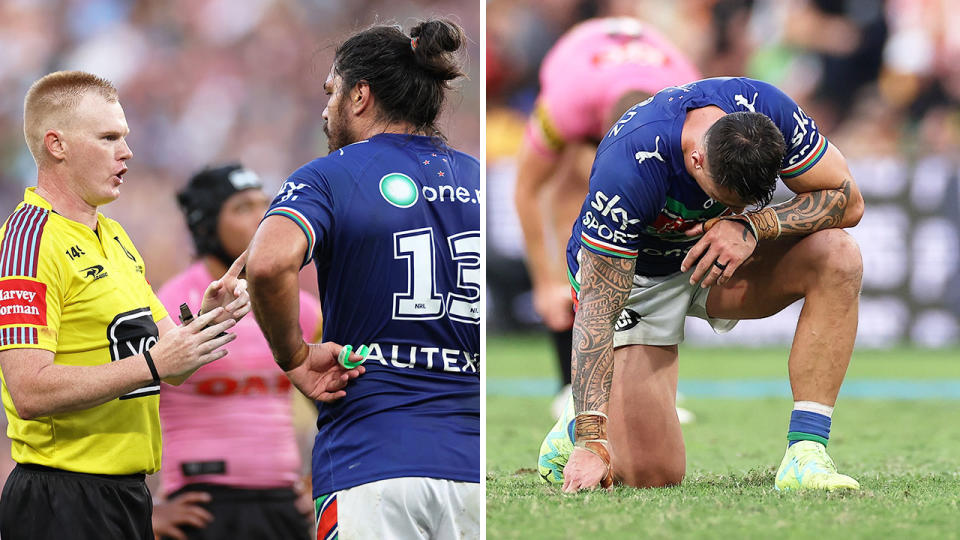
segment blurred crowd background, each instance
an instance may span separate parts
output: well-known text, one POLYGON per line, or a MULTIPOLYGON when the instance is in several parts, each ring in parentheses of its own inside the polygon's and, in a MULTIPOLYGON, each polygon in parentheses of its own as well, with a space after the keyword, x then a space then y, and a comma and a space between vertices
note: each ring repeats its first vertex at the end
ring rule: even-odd
MULTIPOLYGON (((321 114, 328 100, 322 88, 338 43, 371 24, 400 24, 406 33, 422 18, 447 17, 462 25, 469 40, 464 60, 468 79, 456 81, 438 125, 453 147, 480 156, 482 108, 481 4, 476 0, 73 0, 0 0, 0 211, 5 219, 22 198, 24 188, 36 184, 36 169, 23 138, 23 97, 32 82, 51 71, 76 68, 107 77, 117 86, 131 132, 128 138, 133 154, 119 200, 100 210, 121 223, 135 242, 146 263, 146 275, 156 289, 191 262, 193 246, 173 196, 192 173, 209 164, 239 160, 260 175, 271 195, 293 169, 328 152, 321 114)), ((304 455, 309 456, 315 411, 300 410, 304 455)), ((0 484, 11 468, 9 441, 0 442, 0 484)), ((312 266, 305 270, 302 285, 317 291, 312 266)))
MULTIPOLYGON (((960 13, 956 0, 591 0, 489 0, 487 7, 487 202, 488 264, 524 275, 522 238, 513 208, 514 157, 520 145, 524 125, 537 95, 539 62, 559 36, 582 19, 604 16, 634 16, 657 28, 687 54, 705 76, 747 76, 772 82, 794 98, 817 122, 822 132, 844 153, 868 206, 861 224, 850 231, 860 243, 864 261, 864 286, 857 346, 883 347, 905 342, 926 346, 945 346, 960 343, 960 111, 960 13)), ((718 337, 700 320, 688 320, 687 342, 707 344, 790 344, 800 307, 799 302, 779 315, 763 321, 744 321, 731 333, 718 337)), ((538 322, 528 293, 491 285, 488 306, 489 333, 521 326, 535 328, 538 322)), ((500 281, 488 275, 488 284, 500 281)))

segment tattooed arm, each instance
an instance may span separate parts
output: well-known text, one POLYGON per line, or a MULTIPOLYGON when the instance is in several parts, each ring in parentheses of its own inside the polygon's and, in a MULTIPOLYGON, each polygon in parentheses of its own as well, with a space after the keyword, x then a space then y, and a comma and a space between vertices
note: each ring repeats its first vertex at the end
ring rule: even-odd
POLYGON ((617 258, 598 255, 583 249, 581 253, 579 304, 574 321, 573 334, 572 389, 575 409, 577 413, 574 436, 575 448, 564 471, 564 491, 569 492, 592 488, 599 484, 608 488, 612 483, 609 451, 606 444, 606 413, 610 396, 614 366, 614 351, 613 344, 614 326, 623 308, 631 288, 636 261, 632 259, 617 258))
POLYGON ((694 227, 687 232, 688 236, 704 235, 688 252, 681 264, 682 272, 694 267, 690 277, 691 284, 700 283, 704 288, 716 284, 723 285, 730 280, 736 270, 752 253, 758 241, 770 240, 784 236, 805 236, 821 229, 854 227, 863 215, 864 202, 843 156, 834 146, 830 145, 824 157, 808 171, 796 177, 783 180, 789 189, 797 193, 795 197, 781 204, 745 214, 710 219, 700 227, 694 227), (740 225, 732 224, 736 220, 740 225))
POLYGON ((807 172, 794 178, 784 180, 784 184, 797 194, 794 198, 775 206, 751 214, 759 240, 781 236, 805 236, 821 229, 854 227, 863 215, 864 206, 862 197, 844 158, 837 148, 830 144, 825 156, 807 172))
POLYGON ((581 255, 579 304, 573 327, 572 390, 576 412, 591 411, 606 412, 613 372, 613 344, 614 324, 621 313, 631 288, 636 260, 602 256, 581 248, 581 255))

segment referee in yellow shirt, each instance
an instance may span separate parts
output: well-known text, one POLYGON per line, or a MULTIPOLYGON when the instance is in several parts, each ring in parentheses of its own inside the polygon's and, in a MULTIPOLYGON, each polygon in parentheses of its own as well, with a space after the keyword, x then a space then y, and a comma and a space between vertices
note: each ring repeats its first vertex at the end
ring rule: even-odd
POLYGON ((3 402, 16 465, 0 495, 0 535, 4 540, 70 538, 152 539, 151 520, 152 502, 143 477, 159 469, 161 452, 158 400, 160 379, 178 385, 196 369, 227 354, 221 347, 234 338, 233 334, 220 335, 250 310, 245 281, 238 278, 245 256, 241 256, 226 274, 207 288, 198 318, 182 326, 175 326, 147 282, 142 258, 120 225, 98 213, 98 207, 117 199, 132 154, 125 140, 129 130, 114 87, 108 81, 84 72, 55 72, 36 81, 25 96, 24 135, 38 167, 38 187, 26 189, 24 200, 0 228, 0 370, 3 402))

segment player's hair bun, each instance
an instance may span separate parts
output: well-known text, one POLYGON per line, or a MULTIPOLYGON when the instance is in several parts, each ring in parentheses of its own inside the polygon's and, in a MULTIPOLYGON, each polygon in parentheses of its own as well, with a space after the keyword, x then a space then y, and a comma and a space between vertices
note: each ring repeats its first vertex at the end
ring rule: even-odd
POLYGON ((465 75, 461 67, 461 52, 466 43, 466 37, 461 26, 446 20, 433 19, 417 23, 407 35, 399 25, 375 25, 351 36, 337 48, 334 61, 334 72, 341 76, 343 87, 349 89, 362 82, 368 83, 382 116, 391 122, 409 123, 416 133, 441 136, 434 124, 444 103, 446 90, 452 90, 450 81, 465 75))
POLYGON ((418 24, 410 31, 412 50, 417 63, 435 78, 444 81, 449 81, 465 75, 461 68, 455 53, 463 47, 466 41, 466 37, 461 27, 455 23, 447 20, 431 19, 418 24))

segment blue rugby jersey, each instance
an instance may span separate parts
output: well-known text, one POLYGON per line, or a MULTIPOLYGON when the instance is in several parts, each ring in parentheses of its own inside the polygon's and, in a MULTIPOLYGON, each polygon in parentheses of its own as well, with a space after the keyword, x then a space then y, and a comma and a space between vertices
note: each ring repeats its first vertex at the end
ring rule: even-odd
POLYGON ((685 170, 681 144, 681 131, 688 110, 713 105, 728 113, 744 111, 760 112, 770 117, 783 134, 787 149, 780 174, 781 178, 791 178, 807 171, 823 157, 828 144, 813 121, 792 99, 771 84, 747 78, 712 78, 662 90, 646 101, 633 106, 611 128, 599 146, 590 176, 590 189, 568 243, 567 254, 569 277, 574 288, 579 290, 579 253, 582 248, 602 255, 637 259, 636 273, 645 276, 665 276, 679 271, 680 262, 699 237, 689 238, 683 233, 700 222, 730 212, 726 206, 711 199, 685 170))
POLYGON ((312 460, 314 497, 373 481, 399 477, 429 477, 471 482, 480 482, 480 310, 480 172, 478 159, 452 149, 435 138, 398 134, 382 134, 348 146, 302 166, 288 178, 266 214, 291 218, 303 231, 310 245, 303 264, 315 262, 324 321, 323 341, 372 347, 364 375, 349 384, 346 397, 333 404, 318 404, 317 434, 312 460))

